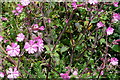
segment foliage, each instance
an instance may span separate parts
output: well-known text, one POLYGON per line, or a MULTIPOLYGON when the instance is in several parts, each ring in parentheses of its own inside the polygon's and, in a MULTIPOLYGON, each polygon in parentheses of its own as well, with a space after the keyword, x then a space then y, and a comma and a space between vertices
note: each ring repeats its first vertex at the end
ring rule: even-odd
POLYGON ((0 60, 1 65, 0 68, 0 72, 4 72, 5 78, 9 75, 5 72, 11 67, 17 67, 18 71, 20 72, 20 76, 17 78, 43 78, 48 79, 59 78, 64 79, 63 75, 69 74, 71 78, 107 78, 119 78, 119 65, 112 65, 111 57, 115 57, 119 59, 120 55, 120 41, 114 41, 120 38, 120 13, 119 15, 120 10, 120 6, 116 7, 110 2, 99 2, 96 4, 87 3, 83 2, 56 2, 58 3, 52 2, 31 2, 27 5, 19 8, 23 11, 16 15, 12 11, 19 7, 20 2, 2 2, 2 12, 1 19, 2 21, 0 27, 0 34, 4 39, 0 43, 0 60), (16 43, 20 46, 20 50, 19 55, 15 56, 10 56, 6 49, 8 45, 11 45, 11 43, 16 43), (34 50, 34 53, 30 53, 26 50, 28 49, 27 41, 29 45, 31 40, 35 41, 30 47, 34 45, 38 45, 36 50, 34 50), (24 40, 20 42, 18 38, 17 42, 16 39, 19 33, 23 33, 25 36, 24 40), (117 13, 119 18, 118 21, 114 21, 115 19, 114 13, 117 13), (102 25, 103 23, 104 25, 98 28, 98 24, 102 25), (40 43, 36 38, 42 39, 40 43), (44 45, 43 51, 40 47, 44 45), (74 74, 76 70, 77 74, 78 75, 74 75, 74 74), (2 19, 7 17, 7 20, 2 19), (109 31, 112 33, 108 34, 108 32, 109 31), (25 49, 25 43, 27 46, 25 49), (118 44, 114 44, 113 41, 116 43, 118 44), (39 48, 42 50, 37 50, 39 48), (73 6, 77 5, 77 7, 73 6), (98 23, 101 21, 102 23, 98 23), (110 28, 110 30, 107 29, 110 28))

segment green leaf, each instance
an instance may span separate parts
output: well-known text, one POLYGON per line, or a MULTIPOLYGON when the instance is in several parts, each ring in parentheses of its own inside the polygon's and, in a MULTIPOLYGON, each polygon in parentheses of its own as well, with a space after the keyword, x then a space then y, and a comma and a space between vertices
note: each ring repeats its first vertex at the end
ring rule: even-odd
POLYGON ((52 57, 55 62, 56 65, 59 65, 60 59, 60 57, 58 53, 54 53, 53 55, 52 53, 52 57))
POLYGON ((89 36, 88 39, 94 39, 94 37, 93 36, 89 36))
POLYGON ((49 45, 44 45, 45 49, 48 51, 50 51, 49 47, 47 46, 49 45))
POLYGON ((21 21, 24 17, 25 19, 26 14, 25 16, 25 13, 22 13, 20 17, 20 19, 21 21))
POLYGON ((53 53, 51 51, 47 51, 44 53, 53 53))
POLYGON ((106 42, 104 38, 101 38, 100 41, 101 44, 106 42))
POLYGON ((118 45, 114 45, 111 47, 114 51, 119 52, 120 52, 120 46, 118 45))
POLYGON ((82 48, 82 46, 81 45, 77 45, 75 48, 75 50, 81 50, 82 48))
POLYGON ((70 48, 66 46, 63 46, 60 50, 61 54, 62 53, 68 50, 70 48))
POLYGON ((90 63, 94 63, 94 59, 90 59, 90 63))
POLYGON ((90 22, 92 23, 97 23, 98 21, 99 20, 95 19, 90 22))

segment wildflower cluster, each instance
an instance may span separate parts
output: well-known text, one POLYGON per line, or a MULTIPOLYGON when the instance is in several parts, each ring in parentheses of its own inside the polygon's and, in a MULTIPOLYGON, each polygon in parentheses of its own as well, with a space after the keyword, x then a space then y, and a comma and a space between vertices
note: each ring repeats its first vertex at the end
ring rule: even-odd
POLYGON ((119 27, 120 17, 119 6, 119 2, 99 2, 99 0, 88 0, 85 2, 78 2, 78 0, 72 0, 72 2, 64 2, 60 3, 48 2, 45 3, 37 1, 25 0, 20 0, 19 2, 3 3, 3 8, 2 15, 0 18, 2 22, 0 25, 0 78, 7 78, 11 79, 22 78, 41 78, 47 79, 60 78, 64 80, 69 80, 73 78, 98 78, 96 79, 103 78, 117 78, 119 74, 116 72, 119 70, 120 36, 119 27))

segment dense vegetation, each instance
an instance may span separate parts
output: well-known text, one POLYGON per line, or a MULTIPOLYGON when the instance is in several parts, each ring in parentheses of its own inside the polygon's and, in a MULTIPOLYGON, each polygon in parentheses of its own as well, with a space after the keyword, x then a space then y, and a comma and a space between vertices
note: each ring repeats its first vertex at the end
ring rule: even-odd
POLYGON ((66 80, 74 78, 98 78, 96 79, 105 78, 119 78, 120 72, 119 60, 120 54, 120 9, 119 2, 97 2, 97 0, 86 2, 29 2, 29 0, 21 0, 21 2, 5 2, 1 3, 2 5, 2 14, 0 14, 1 18, 0 29, 0 77, 4 79, 7 78, 40 78, 49 79, 58 78, 66 80))

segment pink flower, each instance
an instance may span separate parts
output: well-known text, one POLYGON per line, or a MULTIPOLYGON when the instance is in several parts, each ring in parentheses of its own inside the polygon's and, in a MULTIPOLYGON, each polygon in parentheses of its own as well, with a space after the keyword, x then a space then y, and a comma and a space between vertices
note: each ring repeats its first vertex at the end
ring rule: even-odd
POLYGON ((88 4, 89 3, 94 5, 98 3, 98 1, 96 0, 88 0, 88 4))
POLYGON ((65 21, 67 24, 69 20, 67 19, 65 21))
POLYGON ((114 57, 110 59, 110 63, 113 65, 118 65, 118 59, 114 57))
POLYGON ((118 3, 120 2, 115 2, 112 4, 116 7, 118 7, 118 3))
POLYGON ((8 42, 10 40, 4 40, 4 43, 8 42))
POLYGON ((103 69, 100 74, 101 75, 105 74, 104 73, 103 69))
POLYGON ((38 24, 37 24, 33 24, 32 27, 32 28, 36 34, 37 30, 38 32, 39 26, 38 24))
POLYGON ((41 39, 41 36, 35 37, 37 36, 33 36, 32 40, 33 39, 35 40, 33 41, 38 41, 38 39, 41 39))
POLYGON ((10 69, 5 72, 8 74, 7 78, 15 78, 19 77, 20 74, 18 70, 17 71, 17 67, 13 68, 15 69, 9 68, 10 69))
POLYGON ((117 45, 119 45, 118 41, 119 43, 120 41, 120 39, 118 39, 114 41, 113 40, 112 44, 117 45))
POLYGON ((74 2, 71 4, 74 10, 78 7, 77 6, 76 2, 74 2))
POLYGON ((16 7, 17 12, 18 11, 22 9, 18 6, 19 7, 16 7))
POLYGON ((85 68, 85 70, 88 70, 88 68, 85 68))
POLYGON ((104 10, 100 10, 100 12, 104 12, 104 10))
POLYGON ((74 70, 73 75, 78 75, 78 73, 79 72, 75 71, 74 70))
POLYGON ((81 7, 85 5, 83 2, 82 4, 78 4, 77 7, 81 7))
POLYGON ((48 23, 51 23, 51 19, 47 19, 48 23))
POLYGON ((28 50, 29 55, 31 53, 37 52, 37 47, 38 47, 34 40, 30 40, 29 42, 26 42, 24 47, 27 52, 28 50))
POLYGON ((38 50, 40 52, 42 52, 44 48, 43 40, 41 38, 37 40, 38 50))
POLYGON ((20 9, 24 7, 25 6, 20 5, 22 4, 17 4, 19 8, 20 9))
POLYGON ((117 19, 112 19, 111 23, 112 22, 115 23, 120 20, 117 19))
POLYGON ((38 37, 35 37, 34 39, 37 43, 38 51, 41 52, 42 52, 44 48, 44 44, 42 39, 39 35, 38 37))
POLYGON ((76 2, 77 1, 73 2, 71 3, 73 4, 71 4, 74 10, 78 8, 76 7, 81 7, 85 5, 84 3, 80 4, 77 5, 76 2))
POLYGON ((117 21, 120 20, 120 14, 116 13, 113 13, 113 19, 117 21))
POLYGON ((24 6, 26 6, 30 4, 30 0, 20 0, 21 4, 24 6))
POLYGON ((12 10, 12 13, 16 13, 16 10, 12 10))
POLYGON ((45 29, 44 26, 42 26, 38 29, 42 31, 45 29))
POLYGON ((69 73, 60 73, 60 76, 65 80, 69 80, 70 78, 71 77, 67 74, 69 73))
POLYGON ((4 37, 0 36, 0 42, 4 39, 2 38, 4 37))
POLYGON ((8 55, 13 56, 18 56, 20 52, 20 47, 21 46, 17 45, 17 43, 11 43, 11 47, 9 44, 6 49, 8 55))
POLYGON ((67 69, 69 70, 71 68, 69 66, 64 68, 67 69))
POLYGON ((4 73, 2 72, 0 72, 0 77, 3 78, 4 77, 4 73))
POLYGON ((16 40, 20 42, 24 40, 25 36, 23 33, 19 33, 17 36, 16 40))
POLYGON ((2 17, 3 22, 4 21, 7 21, 8 19, 4 17, 2 17))
POLYGON ((37 24, 33 24, 34 29, 38 28, 36 29, 38 29, 39 25, 37 24))
POLYGON ((18 14, 20 13, 15 13, 16 16, 20 15, 18 14))
POLYGON ((19 13, 21 13, 23 9, 23 6, 19 4, 18 3, 18 7, 16 7, 16 11, 19 13))
POLYGON ((113 28, 109 27, 106 29, 107 35, 109 35, 113 34, 114 30, 113 28))
POLYGON ((17 8, 16 10, 18 11, 18 13, 22 13, 23 8, 21 8, 19 9, 17 8), (17 9, 18 9, 18 10, 17 9))
POLYGON ((106 26, 100 21, 101 22, 97 23, 98 28, 100 28, 104 26, 106 26))
POLYGON ((15 10, 13 10, 12 13, 16 14, 14 15, 19 15, 22 11, 24 6, 20 5, 22 4, 16 4, 19 6, 15 8, 17 9, 15 10))

